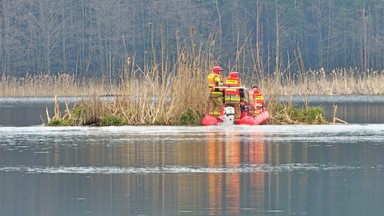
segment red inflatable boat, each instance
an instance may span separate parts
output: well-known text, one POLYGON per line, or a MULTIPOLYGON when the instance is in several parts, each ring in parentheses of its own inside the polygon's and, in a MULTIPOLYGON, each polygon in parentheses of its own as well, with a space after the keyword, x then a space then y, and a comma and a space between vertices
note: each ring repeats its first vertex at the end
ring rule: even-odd
POLYGON ((263 109, 260 113, 254 116, 249 115, 246 113, 242 113, 241 118, 237 120, 236 121, 233 117, 234 112, 229 115, 225 112, 227 108, 223 108, 219 118, 217 118, 208 114, 205 115, 202 120, 202 125, 206 126, 224 124, 228 124, 249 125, 259 125, 263 124, 267 122, 269 118, 269 114, 267 110, 263 109))

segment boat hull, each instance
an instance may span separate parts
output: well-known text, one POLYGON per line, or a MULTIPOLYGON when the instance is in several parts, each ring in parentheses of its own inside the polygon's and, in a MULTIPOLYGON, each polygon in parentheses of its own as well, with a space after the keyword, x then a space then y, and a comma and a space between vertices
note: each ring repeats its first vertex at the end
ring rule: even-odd
POLYGON ((217 125, 220 121, 215 117, 208 114, 207 114, 203 117, 202 121, 202 125, 205 126, 217 125))
MULTIPOLYGON (((235 120, 234 124, 245 125, 258 125, 265 124, 269 119, 269 113, 267 110, 263 110, 262 112, 254 116, 246 115, 241 118, 242 119, 235 120)), ((203 117, 202 121, 202 125, 205 126, 217 125, 223 122, 222 121, 222 120, 208 114, 207 114, 203 117)))
POLYGON ((235 122, 236 124, 251 125, 259 125, 263 124, 267 122, 269 118, 269 114, 267 110, 263 110, 262 112, 254 116, 245 116, 235 122))

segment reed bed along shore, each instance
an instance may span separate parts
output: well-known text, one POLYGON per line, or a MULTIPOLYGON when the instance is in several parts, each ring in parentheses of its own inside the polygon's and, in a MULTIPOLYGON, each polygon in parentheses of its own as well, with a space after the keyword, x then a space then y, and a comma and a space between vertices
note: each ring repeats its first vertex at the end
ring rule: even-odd
MULTIPOLYGON (((140 96, 149 89, 142 86, 147 86, 158 94, 160 92, 164 93, 164 86, 173 84, 178 76, 182 76, 188 78, 189 74, 194 74, 194 78, 199 75, 199 80, 184 80, 189 83, 196 82, 194 86, 201 85, 201 89, 194 88, 189 90, 194 91, 194 96, 197 92, 207 90, 205 77, 210 73, 210 67, 194 68, 187 66, 180 66, 180 68, 176 68, 169 72, 163 72, 168 74, 156 79, 153 77, 160 75, 158 69, 149 69, 136 77, 118 84, 112 84, 106 78, 101 78, 96 80, 88 79, 76 79, 72 74, 44 75, 28 75, 24 77, 2 76, 0 79, 0 97, 4 97, 69 96, 116 95, 133 95, 140 96), (165 82, 159 83, 164 76, 168 79, 165 82)), ((243 83, 249 88, 256 83, 265 95, 303 95, 307 96, 312 95, 384 95, 384 71, 370 71, 362 72, 356 69, 351 69, 337 68, 327 72, 323 69, 315 70, 310 70, 302 74, 289 75, 279 74, 278 76, 274 75, 266 75, 261 78, 251 79, 247 77, 243 77, 243 83)), ((188 87, 185 83, 181 83, 181 88, 188 87)), ((227 75, 224 71, 224 77, 227 75)))
POLYGON ((52 96, 79 96, 100 95, 104 94, 109 91, 115 91, 115 89, 110 89, 111 86, 107 86, 104 80, 94 80, 90 79, 86 80, 82 80, 76 79, 74 75, 63 73, 65 74, 49 75, 28 75, 23 77, 5 76, 0 77, 0 97, 34 97, 41 96, 39 97, 52 96))
POLYGON ((325 71, 324 69, 314 70, 310 70, 302 74, 299 73, 293 76, 290 75, 286 76, 282 75, 281 85, 277 85, 281 95, 384 95, 384 71, 374 71, 370 70, 362 72, 357 69, 351 68, 347 69, 343 68, 337 68, 330 71, 325 71))

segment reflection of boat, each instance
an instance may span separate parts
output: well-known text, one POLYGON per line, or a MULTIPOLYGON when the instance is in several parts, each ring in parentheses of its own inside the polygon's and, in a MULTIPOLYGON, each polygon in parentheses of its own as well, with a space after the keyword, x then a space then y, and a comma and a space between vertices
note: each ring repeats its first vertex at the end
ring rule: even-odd
POLYGON ((202 120, 202 125, 206 126, 222 124, 222 123, 229 124, 233 124, 254 125, 259 125, 263 124, 267 122, 269 118, 269 114, 267 110, 263 109, 259 114, 252 116, 248 114, 250 113, 246 111, 241 115, 240 119, 236 120, 234 119, 234 115, 233 108, 231 107, 226 107, 222 109, 222 110, 219 118, 217 118, 208 114, 205 115, 202 120))
POLYGON ((268 153, 264 143, 264 134, 259 132, 253 132, 244 134, 242 130, 237 128, 225 128, 219 133, 209 131, 205 132, 207 145, 205 145, 206 159, 208 167, 214 170, 219 169, 224 172, 210 172, 207 174, 209 183, 207 188, 209 200, 208 204, 210 210, 208 215, 241 215, 243 208, 243 200, 248 200, 252 205, 253 212, 264 212, 264 200, 266 188, 264 183, 268 181, 268 176, 262 168, 267 162, 267 158, 268 153), (255 170, 245 174, 239 171, 249 169, 255 170), (244 190, 252 191, 252 193, 244 193, 244 190), (225 208, 220 207, 225 206, 225 208))

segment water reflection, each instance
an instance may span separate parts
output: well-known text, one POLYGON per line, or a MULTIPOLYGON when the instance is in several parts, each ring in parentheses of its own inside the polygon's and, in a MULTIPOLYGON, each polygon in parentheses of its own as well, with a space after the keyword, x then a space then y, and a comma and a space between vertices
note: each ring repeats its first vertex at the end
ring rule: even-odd
POLYGON ((317 126, 237 126, 228 128, 214 127, 154 127, 56 128, 26 127, 22 128, 2 127, 0 133, 0 211, 6 215, 198 215, 295 215, 299 214, 316 215, 338 215, 346 213, 350 215, 377 215, 384 209, 379 202, 384 198, 384 186, 381 182, 383 177, 384 129, 381 125, 321 125, 317 126), (351 197, 351 193, 360 195, 351 197))

